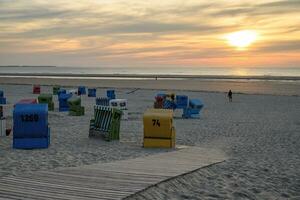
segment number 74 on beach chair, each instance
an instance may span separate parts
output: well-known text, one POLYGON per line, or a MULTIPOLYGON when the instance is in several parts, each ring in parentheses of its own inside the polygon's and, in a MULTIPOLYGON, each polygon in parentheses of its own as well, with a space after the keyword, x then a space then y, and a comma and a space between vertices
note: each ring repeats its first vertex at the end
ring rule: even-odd
POLYGON ((122 113, 122 111, 118 109, 105 106, 95 106, 94 109, 94 119, 91 120, 90 123, 89 137, 94 136, 98 136, 102 137, 106 140, 108 141, 115 140, 119 140, 120 124, 122 113))

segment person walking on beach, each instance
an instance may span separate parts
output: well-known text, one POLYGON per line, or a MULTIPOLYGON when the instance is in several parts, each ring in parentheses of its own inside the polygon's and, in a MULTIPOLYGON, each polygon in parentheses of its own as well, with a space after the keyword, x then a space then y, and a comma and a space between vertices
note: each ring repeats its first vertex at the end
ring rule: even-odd
POLYGON ((229 102, 232 102, 232 91, 230 89, 228 93, 229 102))

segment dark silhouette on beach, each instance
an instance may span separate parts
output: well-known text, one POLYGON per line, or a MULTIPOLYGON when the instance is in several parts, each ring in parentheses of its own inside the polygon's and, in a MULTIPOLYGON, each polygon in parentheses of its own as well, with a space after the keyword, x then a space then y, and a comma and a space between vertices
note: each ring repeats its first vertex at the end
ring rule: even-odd
POLYGON ((230 89, 228 93, 229 102, 232 102, 232 91, 230 89))

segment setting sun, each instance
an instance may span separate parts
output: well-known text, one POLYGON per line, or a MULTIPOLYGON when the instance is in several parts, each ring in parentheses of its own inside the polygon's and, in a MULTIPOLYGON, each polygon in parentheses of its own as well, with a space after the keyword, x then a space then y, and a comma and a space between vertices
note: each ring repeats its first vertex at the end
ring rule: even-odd
POLYGON ((257 32, 250 30, 242 30, 244 31, 240 31, 228 34, 226 37, 228 43, 232 46, 236 47, 240 49, 243 49, 247 47, 252 44, 256 40, 258 35, 257 32))

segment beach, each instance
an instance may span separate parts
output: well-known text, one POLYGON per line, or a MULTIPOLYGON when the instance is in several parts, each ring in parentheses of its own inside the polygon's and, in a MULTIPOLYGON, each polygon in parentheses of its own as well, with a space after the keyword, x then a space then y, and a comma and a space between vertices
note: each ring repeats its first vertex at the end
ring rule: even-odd
MULTIPOLYGON (((41 84, 42 93, 52 93, 52 85, 62 85, 67 89, 73 89, 80 85, 97 87, 97 96, 104 96, 107 88, 115 88, 117 98, 123 98, 128 99, 129 120, 121 121, 120 141, 107 142, 102 140, 88 137, 89 121, 92 117, 95 98, 82 96, 82 103, 85 107, 85 115, 80 117, 70 116, 66 113, 58 112, 58 106, 57 97, 54 97, 55 111, 49 111, 49 122, 51 130, 51 144, 48 149, 32 150, 17 150, 11 148, 12 136, 0 137, 0 176, 17 175, 43 170, 53 170, 59 168, 110 162, 160 153, 175 150, 169 149, 142 149, 143 132, 142 115, 145 110, 153 106, 154 96, 161 90, 171 93, 187 95, 191 98, 197 98, 202 100, 204 104, 200 119, 182 119, 180 110, 175 110, 176 145, 193 146, 218 149, 226 153, 228 159, 224 162, 209 166, 158 184, 132 196, 127 199, 300 199, 300 193, 300 108, 300 86, 298 81, 277 81, 221 80, 185 79, 92 79, 88 77, 76 78, 41 77, 37 78, 27 77, 18 78, 14 77, 0 77, 0 90, 4 91, 7 101, 11 105, 24 98, 36 98, 37 95, 32 94, 32 84, 41 84), (233 90, 233 102, 229 104, 226 93, 229 89, 233 90)), ((12 112, 8 117, 8 126, 11 126, 12 112)))

